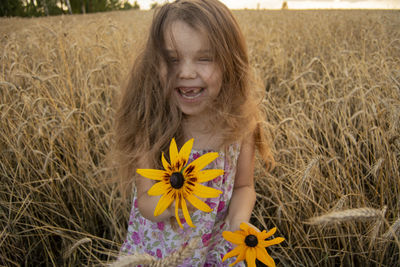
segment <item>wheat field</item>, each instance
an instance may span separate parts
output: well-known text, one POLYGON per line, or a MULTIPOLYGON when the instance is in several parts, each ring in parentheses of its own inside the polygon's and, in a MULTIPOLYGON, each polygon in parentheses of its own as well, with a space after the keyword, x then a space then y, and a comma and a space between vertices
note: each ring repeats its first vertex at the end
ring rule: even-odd
MULTIPOLYGON (((256 188, 258 198, 251 221, 261 228, 278 227, 277 236, 285 237, 286 241, 267 250, 279 266, 391 266, 400 265, 400 10, 298 11, 257 11, 243 10, 234 12, 246 37, 252 64, 265 83, 266 91, 267 118, 277 165, 271 173, 266 173, 259 165, 256 170, 256 188)), ((114 185, 104 182, 114 174, 106 163, 107 153, 112 143, 114 104, 121 83, 125 78, 137 50, 143 43, 152 15, 151 11, 122 11, 109 13, 25 19, 0 17, 0 266, 103 266, 114 260, 125 234, 131 202, 121 198, 114 185)))

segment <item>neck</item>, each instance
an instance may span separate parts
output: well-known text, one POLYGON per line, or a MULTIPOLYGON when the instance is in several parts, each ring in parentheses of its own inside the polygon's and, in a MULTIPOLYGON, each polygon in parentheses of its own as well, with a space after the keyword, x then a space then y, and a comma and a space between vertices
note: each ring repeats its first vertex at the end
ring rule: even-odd
POLYGON ((185 116, 183 119, 183 124, 185 131, 188 130, 188 132, 198 132, 205 133, 211 130, 210 124, 209 120, 207 116, 185 116))
POLYGON ((195 138, 194 148, 199 149, 209 149, 218 150, 222 143, 222 139, 221 130, 213 128, 209 121, 208 117, 204 116, 198 117, 186 116, 183 121, 183 128, 185 140, 187 140, 191 138, 195 138))

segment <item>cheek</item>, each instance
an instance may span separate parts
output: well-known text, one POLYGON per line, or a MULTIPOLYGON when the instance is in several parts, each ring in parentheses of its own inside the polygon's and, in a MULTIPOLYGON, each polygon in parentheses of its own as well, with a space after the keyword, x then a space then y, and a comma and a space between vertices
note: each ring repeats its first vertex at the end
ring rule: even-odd
POLYGON ((220 70, 218 69, 216 70, 214 69, 210 77, 209 82, 213 84, 212 85, 214 89, 214 94, 217 95, 218 95, 221 89, 222 85, 222 74, 220 70))
POLYGON ((173 85, 176 81, 176 71, 174 67, 168 67, 168 66, 164 61, 160 62, 160 81, 163 88, 168 88, 169 86, 173 86, 173 85))
POLYGON ((208 84, 219 85, 217 84, 221 85, 222 83, 222 74, 220 68, 217 66, 213 65, 211 66, 206 66, 201 69, 201 76, 202 76, 204 80, 206 80, 208 84))

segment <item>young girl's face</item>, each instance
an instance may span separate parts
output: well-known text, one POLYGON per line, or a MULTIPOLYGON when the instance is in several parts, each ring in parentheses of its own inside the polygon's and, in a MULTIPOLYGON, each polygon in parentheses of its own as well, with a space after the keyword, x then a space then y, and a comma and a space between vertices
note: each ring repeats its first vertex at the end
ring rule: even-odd
POLYGON ((221 69, 215 61, 207 36, 205 32, 194 28, 182 21, 179 20, 172 23, 170 27, 165 34, 165 46, 168 63, 162 68, 162 72, 163 80, 168 80, 172 82, 173 86, 173 92, 172 96, 176 101, 183 114, 194 117, 206 115, 210 110, 210 105, 218 96, 221 89, 222 79, 221 69), (167 65, 172 69, 167 71, 167 65))

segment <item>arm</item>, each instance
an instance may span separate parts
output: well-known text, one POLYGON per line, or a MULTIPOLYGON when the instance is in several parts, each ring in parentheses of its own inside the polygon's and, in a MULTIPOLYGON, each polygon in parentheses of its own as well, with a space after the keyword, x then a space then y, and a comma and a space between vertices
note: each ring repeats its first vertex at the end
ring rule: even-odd
POLYGON ((139 211, 143 217, 154 222, 158 222, 163 221, 174 215, 169 207, 163 213, 158 216, 154 216, 154 211, 161 196, 150 196, 146 193, 152 186, 155 182, 139 175, 138 175, 136 179, 137 197, 137 202, 139 211))
MULTIPOLYGON (((148 190, 157 182, 152 180, 151 180, 141 176, 141 175, 137 174, 135 184, 137 192, 137 201, 138 209, 143 217, 154 222, 158 222, 163 221, 170 218, 174 214, 169 207, 163 213, 158 216, 154 216, 154 211, 161 197, 162 196, 151 196, 147 194, 148 190)), ((151 168, 147 162, 151 162, 145 159, 147 158, 143 158, 138 162, 138 166, 145 168, 151 168)))
POLYGON ((242 143, 237 165, 234 187, 227 216, 225 219, 229 226, 231 231, 238 230, 241 222, 249 222, 256 199, 256 195, 254 187, 254 176, 253 172, 254 170, 255 148, 254 140, 253 136, 248 136, 242 143))

